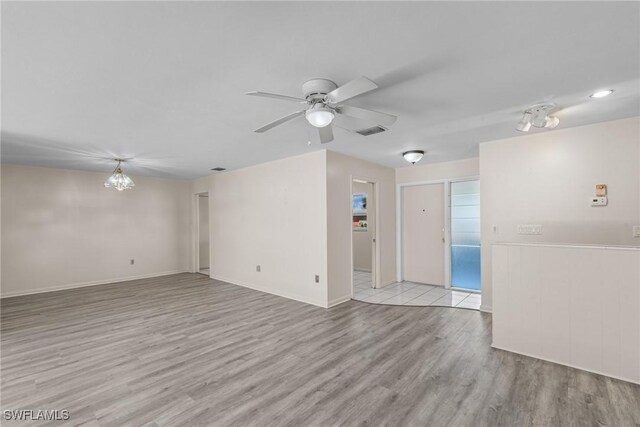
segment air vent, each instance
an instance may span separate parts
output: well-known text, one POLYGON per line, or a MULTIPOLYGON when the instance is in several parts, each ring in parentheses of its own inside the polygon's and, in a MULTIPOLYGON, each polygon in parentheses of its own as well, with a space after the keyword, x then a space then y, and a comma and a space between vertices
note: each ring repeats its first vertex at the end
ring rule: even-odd
POLYGON ((381 126, 376 126, 374 127, 355 131, 360 135, 367 136, 383 132, 387 130, 387 129, 381 126))
POLYGON ((216 167, 211 169, 212 171, 221 172, 226 170, 226 168, 220 167, 216 167))

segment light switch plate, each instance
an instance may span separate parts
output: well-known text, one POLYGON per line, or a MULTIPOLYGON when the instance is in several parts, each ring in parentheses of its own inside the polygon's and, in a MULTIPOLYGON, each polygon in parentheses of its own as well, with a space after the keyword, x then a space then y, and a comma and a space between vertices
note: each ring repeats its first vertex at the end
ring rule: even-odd
POLYGON ((633 226, 633 237, 639 238, 640 236, 640 225, 636 225, 638 226, 633 226))
POLYGON ((608 198, 605 196, 601 196, 603 197, 594 197, 591 199, 590 200, 591 206, 595 207, 600 206, 607 206, 608 202, 608 198))
POLYGON ((541 235, 542 233, 542 225, 536 224, 527 224, 525 225, 518 225, 517 228, 517 233, 521 235, 541 235))

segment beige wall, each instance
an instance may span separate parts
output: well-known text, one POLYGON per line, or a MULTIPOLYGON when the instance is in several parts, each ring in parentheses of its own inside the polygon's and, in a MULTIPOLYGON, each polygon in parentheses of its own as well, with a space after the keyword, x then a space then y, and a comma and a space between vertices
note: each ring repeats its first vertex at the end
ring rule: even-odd
POLYGON ((372 191, 373 187, 372 184, 355 182, 353 184, 353 193, 366 193, 368 196, 368 205, 367 214, 368 228, 364 229, 360 229, 357 231, 353 230, 353 262, 355 270, 367 271, 371 271, 372 267, 372 241, 373 235, 372 231, 375 226, 375 199, 372 191))
POLYGON ((490 310, 492 302, 491 246, 495 241, 629 245, 640 246, 640 238, 632 238, 632 226, 640 224, 640 117, 548 132, 542 132, 521 137, 485 143, 480 145, 482 249, 482 279, 483 307, 490 310), (590 207, 589 200, 594 194, 596 184, 608 184, 609 205, 605 207, 590 207), (543 235, 517 235, 517 224, 543 225, 543 235), (493 232, 493 225, 497 225, 497 233, 493 232))
POLYGON ((324 151, 317 151, 309 154, 293 157, 219 174, 194 181, 191 189, 192 193, 209 192, 211 214, 210 219, 211 256, 210 275, 218 279, 324 307, 327 305, 326 188, 326 155, 324 151), (315 284, 315 275, 320 275, 320 282, 315 284), (261 265, 261 272, 256 271, 256 265, 261 265))
POLYGON ((419 164, 396 169, 395 172, 397 184, 431 181, 446 179, 475 176, 479 175, 479 158, 472 158, 463 160, 419 165, 419 164))
POLYGON ((102 187, 109 174, 3 164, 1 168, 2 201, 1 212, 2 238, 2 273, 1 296, 25 294, 183 271, 188 270, 188 228, 189 220, 188 197, 189 182, 145 177, 132 177, 137 185, 135 189, 120 192, 102 187), (135 259, 135 265, 130 265, 130 259, 135 259))
POLYGON ((377 183, 378 187, 377 219, 379 232, 376 238, 380 260, 377 264, 379 284, 383 286, 395 281, 396 268, 395 203, 395 173, 393 169, 333 152, 327 150, 326 157, 327 232, 329 289, 329 303, 333 304, 350 297, 352 282, 351 247, 351 183, 352 177, 360 178, 377 183))

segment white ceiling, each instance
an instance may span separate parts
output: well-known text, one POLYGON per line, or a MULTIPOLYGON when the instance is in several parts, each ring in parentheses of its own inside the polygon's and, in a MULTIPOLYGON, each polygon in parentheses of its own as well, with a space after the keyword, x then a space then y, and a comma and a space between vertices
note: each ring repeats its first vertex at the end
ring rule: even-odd
POLYGON ((410 148, 428 150, 422 163, 477 157, 479 142, 516 136, 515 126, 523 108, 540 101, 555 101, 561 108, 559 129, 640 114, 640 2, 401 2, 21 2, 2 2, 2 162, 110 172, 109 157, 133 157, 125 170, 131 174, 192 178, 211 174, 210 168, 221 166, 231 169, 326 148, 392 167, 406 166, 399 153, 410 148), (299 108, 295 103, 245 96, 245 92, 255 90, 301 96, 301 83, 313 77, 329 78, 340 85, 363 74, 377 82, 381 89, 351 100, 348 104, 396 114, 400 118, 387 133, 364 137, 336 129, 333 143, 307 145, 309 125, 301 118, 259 135, 252 130, 299 108), (590 100, 587 95, 601 88, 615 88, 615 94, 602 100, 590 100))

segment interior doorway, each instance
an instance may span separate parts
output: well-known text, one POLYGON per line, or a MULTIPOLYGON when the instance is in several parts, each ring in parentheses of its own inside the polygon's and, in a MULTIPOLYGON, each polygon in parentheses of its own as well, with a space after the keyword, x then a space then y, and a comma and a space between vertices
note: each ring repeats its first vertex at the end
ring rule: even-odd
POLYGON ((197 222, 196 220, 197 227, 196 234, 197 238, 196 271, 202 274, 209 276, 210 274, 210 243, 209 220, 209 200, 208 193, 196 194, 197 214, 197 222))
POLYGON ((445 268, 446 227, 445 222, 445 183, 436 183, 402 187, 402 262, 403 280, 413 282, 446 287, 445 268))
POLYGON ((359 290, 376 288, 377 255, 376 234, 377 219, 376 198, 376 184, 367 180, 353 178, 351 190, 352 202, 352 221, 351 225, 352 243, 352 268, 353 272, 352 287, 354 293, 359 290))

